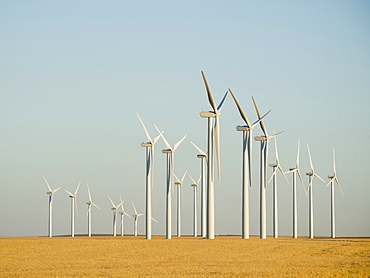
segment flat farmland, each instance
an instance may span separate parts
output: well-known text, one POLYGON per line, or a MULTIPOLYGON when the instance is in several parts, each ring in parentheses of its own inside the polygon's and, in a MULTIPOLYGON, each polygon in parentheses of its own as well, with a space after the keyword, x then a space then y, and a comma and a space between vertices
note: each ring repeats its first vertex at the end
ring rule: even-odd
POLYGON ((309 239, 305 238, 294 239, 287 237, 282 237, 278 239, 269 238, 262 240, 257 237, 252 237, 248 240, 243 240, 239 237, 233 236, 221 236, 211 240, 200 238, 184 237, 167 240, 163 237, 155 237, 151 240, 145 240, 143 236, 135 237, 131 236, 117 237, 108 236, 84 237, 72 237, 40 237, 0 238, 0 277, 158 277, 168 276, 179 277, 204 277, 213 276, 236 277, 288 277, 370 277, 370 238, 340 238, 336 239, 322 238, 309 239))

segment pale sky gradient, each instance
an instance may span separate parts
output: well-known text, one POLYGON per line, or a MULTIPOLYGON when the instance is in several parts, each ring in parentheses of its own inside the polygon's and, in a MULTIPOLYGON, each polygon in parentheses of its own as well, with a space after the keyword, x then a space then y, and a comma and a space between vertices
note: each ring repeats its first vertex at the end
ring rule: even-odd
MULTIPOLYGON (((79 216, 76 220, 76 234, 87 233, 86 205, 87 197, 86 181, 90 186, 93 200, 102 210, 93 209, 93 233, 112 233, 112 215, 108 195, 117 203, 121 193, 128 213, 133 214, 132 199, 139 213, 145 212, 145 151, 139 144, 147 139, 135 112, 140 114, 152 136, 157 135, 153 123, 163 130, 167 139, 172 145, 186 133, 187 137, 176 153, 176 172, 179 177, 186 169, 196 180, 199 175, 199 161, 190 140, 206 150, 207 121, 199 117, 199 112, 210 109, 200 72, 204 70, 217 103, 228 88, 232 89, 251 122, 256 119, 251 99, 254 95, 262 113, 272 109, 264 122, 268 130, 285 131, 277 139, 282 167, 286 170, 295 165, 297 140, 301 139, 301 173, 310 171, 306 146, 309 142, 315 171, 326 180, 332 173, 332 147, 336 150, 338 176, 345 195, 336 194, 337 236, 370 236, 370 188, 368 170, 370 131, 370 2, 364 1, 113 1, 0 1, 0 190, 0 236, 47 235, 48 203, 47 188, 41 176, 46 176, 52 188, 63 187, 54 196, 54 235, 70 233, 70 200, 64 190, 74 191, 79 181, 83 183, 77 197, 79 216)), ((221 117, 222 182, 215 184, 216 220, 216 234, 241 234, 241 133, 235 130, 236 125, 243 123, 230 96, 225 103, 221 117)), ((153 234, 165 234, 165 156, 159 151, 165 146, 160 140, 156 149, 155 180, 153 196, 153 216, 160 224, 153 223, 153 234)), ((330 236, 330 189, 318 180, 314 180, 315 235, 330 236)), ((279 175, 279 234, 292 235, 292 187, 279 175)), ((259 234, 259 143, 253 142, 253 186, 250 191, 250 231, 253 236, 259 234)), ((187 178, 184 185, 183 234, 192 234, 192 195, 191 180, 187 178)), ((299 236, 308 236, 308 199, 299 186, 299 236)), ((267 190, 267 234, 272 235, 272 192, 270 183, 267 190)), ((125 233, 133 233, 133 219, 126 219, 125 233)), ((139 234, 144 234, 144 216, 139 221, 139 234)), ((271 143, 269 163, 274 162, 274 149, 271 143)), ((175 201, 173 211, 173 231, 175 235, 175 201)), ((254 134, 262 134, 258 127, 254 134)), ((308 179, 305 175, 304 180, 307 187, 308 179)))

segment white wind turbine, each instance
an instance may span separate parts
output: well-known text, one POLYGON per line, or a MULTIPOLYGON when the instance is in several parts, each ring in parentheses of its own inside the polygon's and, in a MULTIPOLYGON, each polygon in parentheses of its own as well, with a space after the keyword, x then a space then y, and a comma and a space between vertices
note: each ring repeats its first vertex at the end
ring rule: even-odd
POLYGON ((313 216, 313 180, 315 176, 325 183, 325 181, 319 176, 315 173, 311 157, 309 147, 308 143, 307 146, 309 157, 311 172, 305 174, 309 176, 309 184, 308 188, 309 198, 309 238, 314 238, 313 216))
POLYGON ((66 190, 65 190, 69 195, 69 196, 71 199, 71 237, 74 237, 75 233, 74 232, 75 221, 74 214, 75 216, 74 210, 76 206, 77 215, 78 213, 78 209, 76 199, 77 193, 79 189, 80 185, 80 181, 79 183, 76 190, 75 189, 75 193, 73 194, 70 192, 66 190))
POLYGON ((201 159, 201 185, 200 183, 201 191, 201 235, 202 237, 206 237, 206 182, 205 180, 206 176, 205 172, 205 168, 207 161, 207 156, 205 152, 192 142, 191 143, 199 152, 200 153, 196 156, 201 159))
POLYGON ((125 212, 123 203, 125 203, 122 200, 121 196, 120 195, 121 205, 121 211, 119 213, 121 216, 120 227, 121 225, 121 236, 125 235, 124 234, 124 221, 123 223, 124 217, 125 215, 131 218, 131 216, 127 213, 125 212))
POLYGON ((171 219, 172 215, 171 202, 171 175, 173 171, 174 173, 174 153, 184 139, 185 139, 186 135, 175 144, 173 148, 171 146, 167 141, 163 135, 163 132, 160 132, 160 131, 156 125, 155 127, 160 134, 167 148, 168 149, 163 149, 162 152, 163 153, 167 155, 166 176, 167 181, 166 182, 166 239, 171 239, 172 236, 171 231, 171 226, 172 224, 171 219))
POLYGON ((335 201, 334 197, 335 197, 334 191, 335 183, 336 182, 341 192, 342 196, 344 196, 343 192, 336 174, 335 157, 335 153, 333 148, 333 175, 329 175, 328 177, 330 180, 328 184, 325 186, 331 185, 331 238, 335 238, 336 237, 335 226, 335 201))
POLYGON ((135 214, 131 216, 134 218, 134 236, 137 236, 137 231, 138 217, 144 215, 142 214, 138 214, 134 205, 133 201, 131 201, 134 209, 135 214))
POLYGON ((303 182, 299 167, 299 162, 300 144, 300 140, 298 140, 298 148, 296 160, 296 164, 295 168, 290 168, 289 171, 285 172, 286 173, 293 173, 293 238, 297 238, 298 236, 298 221, 297 202, 297 187, 296 189, 297 181, 297 173, 303 187, 304 191, 307 195, 306 189, 303 182))
POLYGON ((213 97, 213 96, 203 71, 201 73, 204 81, 208 97, 209 102, 212 107, 212 111, 205 112, 201 112, 200 115, 203 118, 208 118, 208 148, 207 155, 208 153, 207 176, 207 239, 214 239, 215 231, 214 201, 214 159, 213 155, 214 145, 216 150, 216 157, 218 169, 218 180, 221 181, 220 156, 219 126, 219 119, 220 114, 223 104, 228 92, 226 92, 222 100, 217 107, 213 97), (213 125, 213 118, 215 118, 215 122, 213 125))
POLYGON ((96 208, 101 209, 94 203, 93 202, 91 196, 91 195, 88 183, 87 184, 88 194, 89 198, 89 202, 86 202, 86 203, 88 206, 87 214, 88 220, 88 236, 91 237, 91 205, 95 206, 96 208))
MULTIPOLYGON (((265 127, 263 120, 259 122, 262 130, 265 136, 256 136, 254 139, 261 142, 260 165, 260 239, 266 239, 266 181, 267 177, 266 176, 268 153, 268 141, 272 138, 276 136, 282 132, 269 136, 265 127)), ((256 103, 253 97, 252 98, 258 118, 261 119, 261 116, 256 103)))
POLYGON ((278 238, 278 212, 277 193, 277 170, 279 170, 283 175, 288 183, 290 183, 289 182, 283 170, 282 170, 278 156, 278 152, 276 140, 276 137, 274 137, 275 149, 275 155, 276 163, 268 165, 273 168, 273 173, 269 181, 273 180, 273 236, 274 238, 278 238))
POLYGON ((144 129, 148 142, 141 143, 141 146, 146 148, 146 239, 151 239, 152 231, 151 215, 152 215, 151 201, 152 189, 153 185, 154 165, 154 147, 160 136, 159 135, 152 140, 142 120, 138 113, 137 115, 144 129))
POLYGON ((243 163, 242 170, 242 239, 249 239, 249 205, 248 182, 250 187, 252 184, 252 133, 254 128, 271 110, 267 112, 264 116, 256 121, 252 125, 249 121, 247 117, 232 91, 228 89, 231 94, 238 109, 240 114, 246 125, 240 126, 235 127, 237 131, 243 131, 243 146, 242 165, 243 163))
POLYGON ((120 204, 116 206, 109 196, 108 197, 112 205, 112 208, 111 208, 113 212, 113 236, 116 236, 116 230, 117 214, 117 209, 121 206, 123 202, 122 203, 122 200, 120 204))
POLYGON ((190 185, 194 188, 194 192, 193 209, 193 236, 196 237, 197 237, 197 188, 200 180, 202 176, 200 176, 197 182, 192 178, 190 174, 187 175, 191 178, 191 180, 194 182, 190 185))
POLYGON ((53 194, 58 191, 61 187, 58 188, 54 190, 52 190, 50 186, 45 177, 43 177, 49 190, 47 193, 49 196, 49 222, 48 237, 52 237, 52 208, 53 194))
POLYGON ((174 176, 176 180, 175 185, 177 185, 177 236, 180 237, 181 237, 181 201, 182 185, 187 172, 187 169, 181 179, 181 180, 173 173, 174 176))

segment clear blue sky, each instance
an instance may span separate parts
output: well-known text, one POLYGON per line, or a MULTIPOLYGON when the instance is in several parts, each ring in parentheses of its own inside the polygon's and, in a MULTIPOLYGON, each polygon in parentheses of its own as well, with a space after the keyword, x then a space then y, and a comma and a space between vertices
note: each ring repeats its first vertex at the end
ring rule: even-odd
MULTIPOLYGON (((139 112, 151 134, 155 135, 154 123, 163 130, 168 141, 173 144, 184 135, 188 136, 176 153, 176 173, 181 176, 186 168, 193 177, 199 177, 199 162, 189 140, 206 149, 207 121, 199 117, 199 112, 210 109, 200 72, 204 70, 217 102, 229 87, 233 90, 251 121, 256 119, 250 96, 255 97, 261 111, 273 110, 264 121, 268 130, 286 131, 277 138, 281 164, 286 171, 295 164, 297 139, 301 139, 301 171, 309 172, 306 143, 310 144, 315 171, 326 180, 332 172, 332 147, 336 150, 338 176, 345 194, 344 198, 337 190, 337 236, 370 236, 370 187, 367 176, 370 138, 369 120, 370 94, 370 3, 365 1, 122 1, 1 1, 0 6, 0 222, 0 236, 47 235, 47 188, 41 176, 46 177, 53 188, 63 186, 54 196, 54 234, 69 234, 70 201, 64 189, 73 191, 80 180, 82 184, 78 197, 79 217, 76 221, 76 234, 87 233, 86 206, 87 197, 86 182, 90 183, 93 199, 102 209, 93 211, 93 233, 110 233, 112 218, 108 196, 117 202, 121 193, 129 213, 133 213, 130 203, 134 201, 139 213, 145 210, 144 150, 139 144, 147 139, 135 114, 139 112)), ((222 182, 216 184, 216 234, 241 234, 241 134, 234 129, 237 124, 243 124, 232 100, 228 98, 222 111, 221 120, 222 182)), ((153 224, 153 234, 165 234, 165 156, 159 151, 165 145, 160 141, 156 149, 156 167, 153 200, 153 216, 160 222, 153 224)), ((315 235, 330 235, 330 191, 321 181, 314 180, 315 235)), ((291 235, 291 186, 279 175, 279 199, 280 235, 291 235)), ((250 192, 251 234, 259 234, 259 212, 258 145, 255 141, 253 159, 253 186, 250 192)), ((191 234, 191 180, 186 178, 184 189, 183 234, 191 234)), ((299 235, 308 235, 308 199, 299 187, 299 235)), ((271 183, 268 187, 268 234, 272 233, 271 183)), ((126 233, 133 233, 133 220, 126 221, 126 233)), ((144 217, 139 220, 139 233, 144 233, 144 217)), ((271 143, 269 163, 274 162, 274 149, 271 143)))

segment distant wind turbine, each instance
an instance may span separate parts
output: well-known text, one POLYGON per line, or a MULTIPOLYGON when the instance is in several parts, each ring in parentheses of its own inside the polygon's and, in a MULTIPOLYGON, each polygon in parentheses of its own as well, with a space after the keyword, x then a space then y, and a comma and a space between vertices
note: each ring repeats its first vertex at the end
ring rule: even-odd
POLYGON ((313 209, 313 180, 315 176, 325 183, 325 181, 319 176, 315 173, 308 144, 307 145, 307 146, 309 157, 311 172, 305 174, 309 176, 309 184, 308 188, 309 198, 309 238, 314 238, 314 229, 313 224, 314 220, 313 209))
POLYGON ((297 173, 303 187, 304 191, 307 195, 306 189, 303 182, 299 167, 299 162, 300 144, 300 140, 298 140, 298 148, 295 168, 290 168, 289 171, 285 172, 286 173, 293 173, 293 238, 297 238, 298 236, 298 220, 297 201, 297 186, 296 188, 297 182, 297 173))
POLYGON ((171 239, 172 237, 171 227, 172 223, 171 220, 172 212, 171 205, 172 207, 171 196, 171 175, 173 171, 174 173, 174 153, 175 151, 186 137, 186 135, 175 144, 173 148, 171 146, 160 131, 156 125, 155 127, 159 133, 163 140, 167 148, 168 149, 163 149, 162 152, 163 153, 167 155, 166 176, 166 239, 171 239))
POLYGON ((284 172, 281 167, 278 155, 277 143, 276 142, 276 137, 274 137, 275 149, 275 155, 276 163, 268 165, 273 168, 273 173, 269 181, 273 180, 273 236, 274 238, 278 238, 278 211, 277 192, 277 170, 279 170, 283 175, 288 183, 290 183, 289 182, 284 172))
POLYGON ((94 203, 93 202, 91 196, 91 195, 88 183, 87 184, 88 194, 89 198, 89 202, 86 202, 86 203, 88 206, 87 216, 88 218, 88 236, 91 237, 91 207, 92 205, 99 209, 101 209, 94 203))
POLYGON ((142 125, 146 135, 148 142, 141 143, 141 146, 146 148, 146 239, 151 239, 152 231, 151 214, 152 216, 151 200, 152 188, 153 184, 154 164, 154 147, 160 136, 159 135, 152 140, 142 120, 138 113, 137 115, 142 125))
POLYGON ((113 212, 113 236, 116 236, 116 230, 117 214, 117 209, 121 206, 123 202, 122 202, 118 205, 116 206, 109 196, 108 197, 108 198, 112 205, 112 208, 111 208, 113 212))
POLYGON ((134 209, 135 214, 131 216, 134 218, 134 236, 137 236, 138 232, 138 226, 137 228, 138 221, 138 217, 144 215, 142 214, 138 214, 133 202, 134 201, 131 201, 134 209))
POLYGON ((219 128, 219 118, 223 104, 228 92, 226 92, 222 100, 217 107, 209 86, 203 71, 201 73, 204 81, 208 97, 209 102, 212 107, 212 111, 205 112, 201 112, 200 115, 203 118, 208 118, 208 148, 207 155, 208 153, 207 176, 207 239, 214 239, 215 232, 214 197, 214 156, 213 158, 214 150, 214 144, 216 151, 216 157, 218 169, 218 180, 221 181, 220 156, 220 151, 219 128), (215 123, 213 126, 213 118, 215 118, 215 123))
POLYGON ((207 156, 205 152, 192 142, 190 143, 197 149, 199 153, 197 156, 201 161, 201 185, 200 183, 201 191, 201 235, 202 237, 206 237, 206 222, 207 224, 206 217, 206 179, 205 181, 206 176, 206 172, 205 168, 207 161, 207 156))
MULTIPOLYGON (((261 142, 261 148, 260 159, 261 163, 260 168, 260 239, 266 239, 266 181, 267 177, 266 176, 268 153, 268 140, 276 136, 282 132, 269 136, 265 127, 263 120, 262 119, 259 123, 262 130, 265 136, 256 136, 254 139, 261 142)), ((261 118, 261 116, 256 103, 253 97, 252 98, 256 112, 259 119, 261 118)))
POLYGON ((249 121, 247 117, 232 91, 229 89, 230 94, 232 96, 241 116, 244 121, 246 125, 240 126, 235 127, 237 131, 243 131, 243 152, 242 159, 243 157, 242 165, 243 163, 242 170, 242 239, 249 239, 249 203, 248 182, 250 187, 252 184, 252 133, 254 128, 271 110, 267 112, 264 116, 256 121, 252 125, 249 121))
POLYGON ((58 188, 54 190, 52 190, 50 186, 45 177, 43 177, 49 190, 47 193, 49 196, 49 222, 48 237, 52 237, 52 208, 53 194, 58 191, 61 187, 58 188))
POLYGON ((75 220, 74 215, 75 217, 75 213, 74 210, 76 206, 77 215, 78 213, 78 209, 76 200, 77 194, 78 191, 80 186, 80 181, 79 183, 76 190, 75 190, 74 194, 70 193, 69 191, 65 190, 69 195, 69 196, 71 199, 71 237, 74 237, 75 233, 74 232, 75 220))
POLYGON ((335 191, 334 193, 335 182, 336 182, 341 192, 342 196, 344 196, 343 192, 336 174, 335 157, 335 153, 333 148, 333 175, 329 175, 328 177, 330 180, 328 184, 325 186, 331 185, 331 238, 335 238, 336 237, 335 220, 335 191))
POLYGON ((200 176, 197 182, 188 174, 188 175, 191 179, 194 182, 190 185, 194 188, 193 211, 193 236, 196 237, 197 237, 197 188, 200 180, 202 176, 200 176))
POLYGON ((124 201, 123 203, 122 199, 120 195, 121 207, 121 211, 119 213, 121 216, 120 227, 121 225, 121 236, 125 235, 124 234, 124 217, 125 215, 131 218, 131 216, 127 213, 125 212, 124 207, 124 201))
POLYGON ((187 172, 187 169, 181 179, 181 180, 173 173, 174 176, 176 180, 175 185, 177 185, 177 236, 180 237, 181 237, 181 201, 182 185, 187 172))

